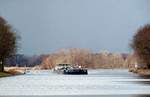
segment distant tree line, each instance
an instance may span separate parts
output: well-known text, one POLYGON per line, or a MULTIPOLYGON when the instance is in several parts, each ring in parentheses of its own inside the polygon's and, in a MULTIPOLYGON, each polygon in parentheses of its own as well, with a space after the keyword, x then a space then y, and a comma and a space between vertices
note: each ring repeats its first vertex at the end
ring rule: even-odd
POLYGON ((19 54, 15 55, 13 57, 9 58, 8 57, 5 61, 5 65, 9 67, 12 66, 24 67, 25 66, 29 67, 33 67, 42 63, 42 61, 48 56, 46 55, 38 55, 40 56, 36 55, 32 56, 27 56, 22 54, 19 54))
POLYGON ((127 61, 129 54, 115 53, 111 53, 107 51, 103 51, 99 53, 94 53, 90 50, 88 49, 72 48, 70 49, 62 49, 58 51, 55 53, 51 54, 44 60, 43 61, 39 68, 43 69, 47 69, 54 68, 56 64, 66 63, 71 64, 81 65, 82 67, 89 68, 128 68, 128 64, 132 63, 127 61))

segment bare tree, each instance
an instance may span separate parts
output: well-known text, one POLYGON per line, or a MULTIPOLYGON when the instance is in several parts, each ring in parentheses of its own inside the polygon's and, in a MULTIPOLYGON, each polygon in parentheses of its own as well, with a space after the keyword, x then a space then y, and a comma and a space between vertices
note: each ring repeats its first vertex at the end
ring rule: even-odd
POLYGON ((15 54, 17 50, 17 39, 19 38, 15 32, 13 28, 12 30, 12 28, 7 22, 4 18, 0 17, 0 71, 4 71, 4 60, 9 57, 15 54))
POLYGON ((146 64, 150 69, 150 24, 148 24, 138 30, 137 32, 133 38, 133 40, 131 46, 134 50, 135 54, 139 57, 140 61, 139 59, 139 63, 146 64))

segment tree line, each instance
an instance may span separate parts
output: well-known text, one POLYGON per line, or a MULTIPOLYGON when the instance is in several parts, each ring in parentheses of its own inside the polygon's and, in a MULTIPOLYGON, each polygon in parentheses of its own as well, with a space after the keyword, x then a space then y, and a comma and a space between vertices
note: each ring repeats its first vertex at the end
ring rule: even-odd
POLYGON ((21 54, 17 54, 13 56, 6 59, 5 60, 4 65, 5 63, 5 66, 9 67, 13 66, 20 67, 33 67, 37 65, 40 65, 47 56, 48 55, 37 55, 29 56, 21 54))
POLYGON ((99 53, 94 53, 89 49, 72 48, 68 49, 62 49, 58 51, 55 53, 51 54, 44 60, 43 60, 42 64, 37 68, 46 69, 50 69, 55 67, 55 65, 64 63, 65 64, 79 65, 86 68, 96 68, 94 69, 101 68, 128 68, 128 64, 132 63, 131 62, 127 62, 129 63, 127 64, 126 60, 129 55, 130 54, 116 53, 111 53, 107 51, 103 51, 99 53), (126 61, 126 65, 125 63, 126 61))

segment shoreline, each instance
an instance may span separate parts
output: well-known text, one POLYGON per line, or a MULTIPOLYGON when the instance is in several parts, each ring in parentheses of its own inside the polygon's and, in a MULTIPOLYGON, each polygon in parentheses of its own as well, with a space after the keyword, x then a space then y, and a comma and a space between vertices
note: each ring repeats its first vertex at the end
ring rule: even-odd
POLYGON ((150 76, 150 69, 141 69, 131 68, 130 67, 129 72, 132 72, 137 74, 146 76, 150 76))
POLYGON ((22 70, 16 69, 9 68, 11 69, 4 69, 4 71, 2 72, 0 72, 0 78, 7 77, 15 76, 20 75, 22 75, 26 73, 22 70))

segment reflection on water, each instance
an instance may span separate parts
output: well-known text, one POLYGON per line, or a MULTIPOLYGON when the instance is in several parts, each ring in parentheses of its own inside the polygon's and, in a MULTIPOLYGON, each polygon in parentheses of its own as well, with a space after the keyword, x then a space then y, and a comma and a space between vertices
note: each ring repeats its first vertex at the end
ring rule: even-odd
POLYGON ((0 97, 7 96, 11 97, 20 96, 26 95, 27 96, 32 95, 37 97, 37 95, 40 97, 48 96, 53 97, 66 97, 66 95, 68 95, 67 97, 150 97, 150 76, 139 76, 139 75, 128 72, 128 70, 104 70, 100 69, 102 70, 89 70, 89 75, 65 75, 53 73, 52 71, 32 71, 24 75, 12 77, 2 78, 0 80, 0 97))
POLYGON ((137 75, 131 78, 135 79, 132 81, 133 80, 129 81, 124 80, 123 82, 128 83, 128 82, 131 83, 135 84, 136 83, 140 85, 143 85, 141 84, 149 86, 150 84, 150 76, 145 75, 147 76, 143 75, 137 75))
POLYGON ((140 75, 137 77, 140 79, 148 79, 148 80, 137 82, 137 83, 150 85, 150 80, 149 82, 150 76, 146 75, 148 76, 140 75))
MULTIPOLYGON (((138 96, 134 96, 137 97, 150 97, 150 95, 136 95, 138 96)), ((134 97, 133 95, 132 97, 134 97)))

